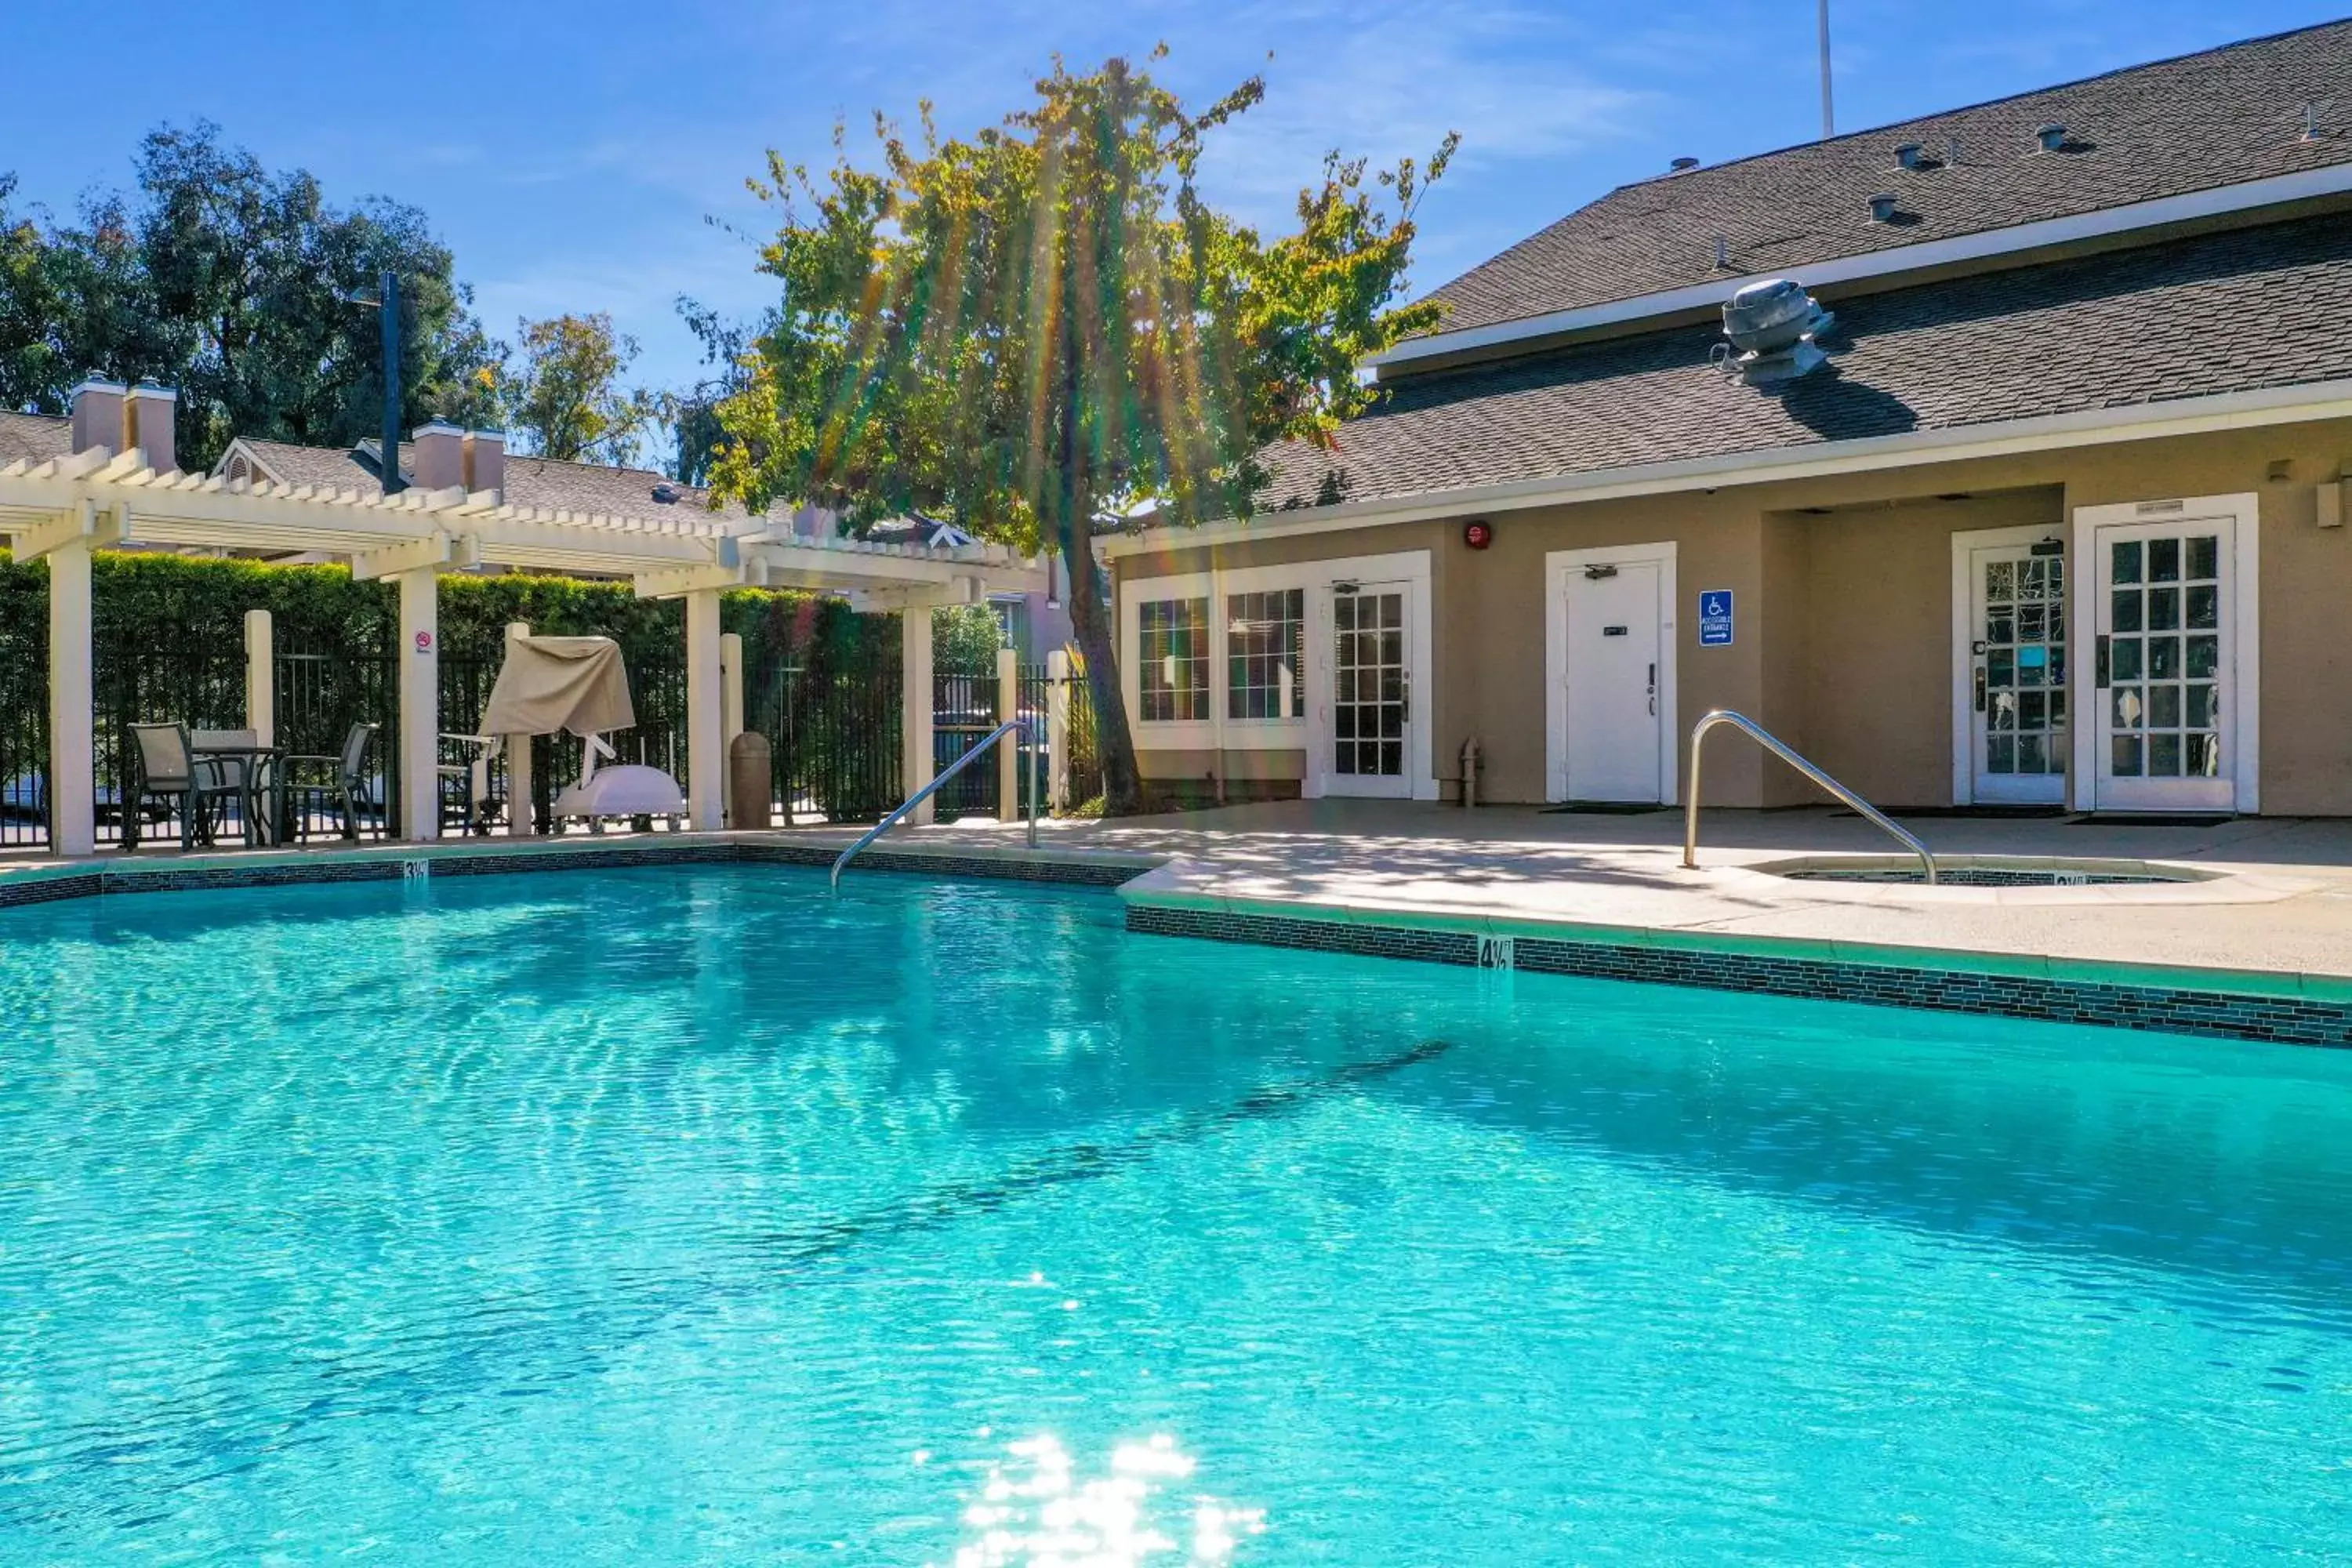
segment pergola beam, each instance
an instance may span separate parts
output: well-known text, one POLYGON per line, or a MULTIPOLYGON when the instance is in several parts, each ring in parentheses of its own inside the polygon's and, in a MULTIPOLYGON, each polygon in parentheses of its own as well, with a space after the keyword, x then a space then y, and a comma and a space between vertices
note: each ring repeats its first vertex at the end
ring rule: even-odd
POLYGON ((55 517, 26 526, 11 527, 12 552, 19 563, 39 559, 69 544, 79 543, 92 550, 121 542, 127 537, 130 513, 127 503, 118 502, 102 509, 87 498, 55 517))
POLYGON ((479 542, 469 536, 454 536, 439 531, 425 538, 352 555, 352 572, 354 581, 366 581, 424 570, 457 570, 478 564, 480 557, 479 542))

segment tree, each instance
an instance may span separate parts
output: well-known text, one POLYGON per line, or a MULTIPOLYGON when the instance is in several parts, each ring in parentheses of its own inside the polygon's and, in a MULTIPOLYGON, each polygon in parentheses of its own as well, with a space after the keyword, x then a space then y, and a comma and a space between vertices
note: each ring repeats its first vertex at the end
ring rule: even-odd
POLYGON ((527 434, 539 455, 562 460, 623 464, 635 454, 645 431, 660 416, 661 402, 644 389, 623 390, 619 380, 639 352, 635 338, 615 332, 610 315, 596 313, 518 323, 520 366, 505 376, 504 399, 512 426, 527 434))
POLYGON ((234 434, 340 447, 381 430, 383 395, 380 320, 356 298, 373 291, 383 270, 397 275, 403 305, 403 417, 411 426, 436 416, 471 425, 494 422, 498 350, 471 312, 470 292, 453 279, 453 258, 417 208, 380 199, 337 210, 306 171, 269 172, 248 152, 223 144, 217 128, 205 121, 184 130, 163 126, 141 141, 135 197, 104 194, 85 201, 77 226, 19 219, 0 245, 0 403, 62 413, 71 386, 91 371, 129 378, 151 376, 179 387, 178 448, 183 468, 209 465, 234 434))
POLYGON ((1410 160, 1375 174, 1334 153, 1297 202, 1297 230, 1273 241, 1204 201, 1194 181, 1205 138, 1263 98, 1256 78, 1195 115, 1122 58, 1086 76, 1055 66, 1031 107, 968 139, 941 140, 924 105, 921 143, 911 147, 877 117, 880 168, 856 167, 838 132, 835 163, 821 181, 774 153, 754 192, 782 207, 783 220, 761 266, 783 283, 782 301, 751 347, 748 384, 719 410, 729 441, 713 472, 716 488, 758 505, 776 498, 833 506, 856 523, 914 510, 949 517, 976 535, 1028 546, 1049 542, 1070 563, 1070 606, 1100 725, 1108 809, 1131 813, 1142 804, 1108 606, 1091 565, 1096 533, 1142 511, 1167 524, 1248 516, 1266 477, 1257 454, 1286 439, 1333 446, 1339 426, 1377 395, 1356 375, 1363 358, 1437 321, 1434 305, 1400 306, 1418 200, 1453 155, 1450 135, 1423 171, 1410 160))
POLYGON ((674 476, 684 484, 705 486, 727 436, 718 413, 722 403, 743 391, 747 384, 745 364, 751 330, 688 298, 680 297, 676 304, 680 316, 701 344, 708 374, 691 387, 666 397, 663 411, 675 437, 674 476))

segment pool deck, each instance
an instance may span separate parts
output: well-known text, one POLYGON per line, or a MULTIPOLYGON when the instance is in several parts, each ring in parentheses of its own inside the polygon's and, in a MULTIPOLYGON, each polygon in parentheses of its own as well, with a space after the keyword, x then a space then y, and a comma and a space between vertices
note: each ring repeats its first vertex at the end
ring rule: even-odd
MULTIPOLYGON (((1940 856, 2031 858, 2059 857, 2191 868, 2210 879, 2140 885, 1944 887, 1796 881, 1754 868, 1818 855, 1884 855, 1894 847, 1865 822, 1823 809, 1706 814, 1698 871, 1680 868, 1680 814, 1568 814, 1517 805, 1463 810, 1413 802, 1328 801, 1264 804, 1147 818, 1044 824, 1041 858, 1108 880, 1133 875, 1120 893, 1137 906, 1362 924, 1722 950, 1811 953, 1846 963, 1993 968, 2020 973, 2092 970, 2118 984, 2178 984, 2185 969, 2226 988, 2352 999, 2352 820, 2242 819, 2210 827, 2086 825, 2063 819, 1916 818, 1906 822, 1940 856)), ((778 857, 816 859, 859 830, 830 826, 752 834, 571 837, 559 840, 473 839, 425 847, 383 843, 272 852, 110 854, 73 864, 42 857, 0 858, 0 904, 26 881, 100 871, 107 890, 130 890, 152 873, 176 869, 194 878, 309 879, 301 867, 321 861, 465 858, 477 869, 520 869, 538 855, 692 854, 695 847, 762 846, 778 857)), ((1029 858, 1021 826, 971 821, 894 831, 877 864, 952 871, 1029 858)))

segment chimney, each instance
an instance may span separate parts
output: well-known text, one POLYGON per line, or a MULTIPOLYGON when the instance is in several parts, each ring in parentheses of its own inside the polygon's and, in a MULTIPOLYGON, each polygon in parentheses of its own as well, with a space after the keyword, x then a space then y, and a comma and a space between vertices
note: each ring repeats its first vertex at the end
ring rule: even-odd
POLYGON ((430 490, 444 489, 462 484, 464 431, 458 426, 436 420, 413 430, 410 439, 410 458, 411 483, 421 489, 430 490))
POLYGON ((126 446, 142 449, 149 467, 160 474, 176 471, 175 416, 177 391, 144 379, 128 393, 124 418, 126 446))
POLYGON ((505 437, 503 432, 473 431, 464 437, 464 484, 468 492, 488 490, 504 491, 504 474, 505 437))
POLYGON ((70 393, 72 449, 76 454, 101 447, 113 457, 124 449, 124 401, 128 388, 122 384, 102 380, 94 375, 86 379, 70 393))

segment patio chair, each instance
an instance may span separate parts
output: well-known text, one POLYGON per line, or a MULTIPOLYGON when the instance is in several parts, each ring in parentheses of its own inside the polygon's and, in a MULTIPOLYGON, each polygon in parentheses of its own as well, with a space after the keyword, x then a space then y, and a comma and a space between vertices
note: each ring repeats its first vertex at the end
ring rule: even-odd
POLYGON ((476 836, 486 836, 503 810, 503 798, 492 791, 491 758, 503 742, 497 737, 444 732, 439 737, 445 754, 460 748, 471 748, 464 762, 439 763, 436 768, 440 795, 441 826, 476 836))
POLYGON ((194 762, 190 733, 185 724, 174 723, 133 723, 128 727, 133 739, 134 782, 121 817, 125 850, 134 849, 140 841, 142 815, 151 800, 163 804, 167 810, 176 802, 181 817, 182 849, 191 849, 199 837, 209 843, 213 837, 211 814, 215 804, 239 799, 244 794, 243 779, 213 764, 194 762))
POLYGON ((351 726, 340 755, 290 755, 285 758, 284 789, 297 839, 307 838, 313 808, 331 809, 340 816, 341 837, 355 841, 362 836, 362 818, 372 812, 380 825, 383 816, 380 805, 369 798, 364 762, 378 726, 361 721, 351 726))

